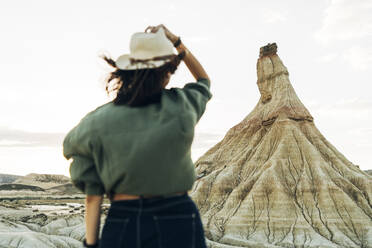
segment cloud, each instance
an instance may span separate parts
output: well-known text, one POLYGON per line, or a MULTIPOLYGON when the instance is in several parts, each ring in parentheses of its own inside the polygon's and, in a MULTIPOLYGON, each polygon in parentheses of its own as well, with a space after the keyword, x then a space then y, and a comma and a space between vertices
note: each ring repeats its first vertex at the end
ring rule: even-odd
POLYGON ((191 36, 186 38, 188 42, 195 43, 204 43, 210 40, 210 38, 205 36, 204 37, 202 36, 191 36))
MULTIPOLYGON (((368 135, 372 135, 372 128, 368 127, 363 127, 365 128, 359 128, 353 129, 347 132, 350 133, 348 134, 354 135, 366 137, 364 136, 368 135)), ((371 142, 368 142, 369 145, 372 146, 371 142)))
POLYGON ((310 111, 315 119, 315 123, 319 125, 320 128, 324 128, 335 135, 338 139, 342 139, 342 137, 350 136, 352 135, 345 133, 353 131, 360 133, 356 129, 365 131, 364 136, 356 136, 351 139, 353 143, 357 143, 369 136, 368 142, 372 147, 372 134, 369 130, 369 125, 372 121, 372 101, 365 99, 355 98, 357 99, 346 99, 331 103, 313 103, 308 105, 310 111))
POLYGON ((262 11, 262 15, 265 22, 267 23, 271 23, 282 22, 287 20, 287 14, 284 12, 277 10, 270 9, 266 9, 262 11))
POLYGON ((353 68, 357 70, 362 71, 370 70, 372 67, 372 46, 367 47, 367 46, 363 47, 359 46, 354 46, 344 52, 343 57, 350 63, 353 68))
POLYGON ((372 67, 372 46, 370 45, 361 46, 359 45, 355 45, 353 46, 345 49, 340 53, 333 52, 329 53, 317 58, 316 61, 322 63, 328 63, 333 62, 337 60, 343 60, 347 62, 347 63, 351 65, 351 67, 357 71, 367 71, 371 69, 372 67))
POLYGON ((323 25, 315 35, 316 40, 324 44, 329 44, 333 42, 350 40, 364 38, 372 35, 372 1, 360 0, 332 0, 330 5, 326 10, 325 16, 323 20, 323 25))
POLYGON ((352 98, 350 99, 342 99, 332 104, 331 107, 336 109, 355 110, 368 110, 372 111, 372 101, 364 99, 356 98, 352 98))
POLYGON ((315 33, 314 38, 321 44, 327 47, 327 54, 319 58, 318 61, 323 63, 333 61, 337 59, 341 59, 349 63, 351 67, 357 71, 366 71, 372 67, 372 38, 372 1, 360 0, 332 0, 325 11, 325 15, 323 20, 322 27, 315 33))
POLYGON ((328 53, 330 54, 326 54, 318 58, 317 59, 318 62, 324 63, 328 63, 334 61, 338 56, 338 54, 336 53, 328 53))
POLYGON ((341 99, 337 101, 330 104, 325 105, 321 103, 316 101, 310 102, 310 106, 315 108, 316 109, 328 108, 337 109, 347 109, 354 110, 356 109, 363 110, 365 109, 372 110, 372 101, 367 99, 357 98, 350 98, 346 99, 341 99))
POLYGON ((356 164, 360 165, 362 169, 372 169, 370 155, 372 148, 372 129, 370 124, 372 121, 372 102, 370 99, 352 98, 350 99, 344 99, 330 103, 319 103, 314 102, 309 105, 309 109, 314 117, 316 126, 330 143, 331 143, 349 160, 356 164))
POLYGON ((32 132, 28 132, 20 130, 11 129, 6 127, 0 127, 0 147, 34 147, 45 146, 50 147, 61 146, 63 139, 65 135, 64 133, 52 133, 32 132))

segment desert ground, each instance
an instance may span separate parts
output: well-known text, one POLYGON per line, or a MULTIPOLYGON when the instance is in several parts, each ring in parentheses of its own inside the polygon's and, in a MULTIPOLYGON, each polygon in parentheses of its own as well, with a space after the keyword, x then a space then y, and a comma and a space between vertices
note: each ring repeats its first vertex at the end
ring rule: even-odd
MULTIPOLYGON (((69 178, 59 175, 31 174, 24 177, 17 177, 13 180, 9 180, 9 175, 0 175, 0 248, 26 247, 29 248, 35 247, 42 248, 47 247, 51 248, 56 247, 62 248, 67 247, 82 247, 81 243, 85 235, 84 216, 84 195, 79 193, 69 182, 69 178), (48 176, 50 180, 45 180, 48 176), (44 177, 44 180, 38 181, 44 177)), ((109 201, 105 199, 102 210, 101 228, 102 228, 109 206, 109 201)))

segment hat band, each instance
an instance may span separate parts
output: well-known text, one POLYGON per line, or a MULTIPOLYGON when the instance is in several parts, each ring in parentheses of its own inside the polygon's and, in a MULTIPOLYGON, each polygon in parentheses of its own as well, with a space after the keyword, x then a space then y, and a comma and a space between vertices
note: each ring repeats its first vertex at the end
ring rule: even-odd
POLYGON ((145 63, 151 61, 165 60, 169 60, 174 58, 178 55, 173 54, 171 55, 159 56, 148 59, 140 59, 130 58, 130 62, 131 64, 138 63, 145 63))

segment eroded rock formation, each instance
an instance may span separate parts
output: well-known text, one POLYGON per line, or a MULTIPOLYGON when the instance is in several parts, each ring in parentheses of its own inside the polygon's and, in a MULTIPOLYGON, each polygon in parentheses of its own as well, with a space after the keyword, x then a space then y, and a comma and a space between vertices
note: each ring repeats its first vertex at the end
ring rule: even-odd
POLYGON ((372 247, 372 177, 347 160, 319 131, 314 124, 312 116, 297 96, 288 78, 288 71, 276 53, 276 43, 260 48, 260 56, 257 63, 257 83, 261 97, 255 108, 242 122, 230 129, 223 139, 197 161, 196 166, 198 177, 191 194, 199 208, 206 231, 206 236, 211 247, 372 247))
MULTIPOLYGON (((78 248, 83 247, 82 242, 85 236, 84 206, 79 204, 45 205, 36 205, 19 207, 18 204, 7 204, 3 202, 0 205, 0 248, 78 248)), ((105 204, 101 218, 100 232, 102 230, 107 213, 108 206, 105 204)))
POLYGON ((82 247, 81 243, 85 234, 85 226, 83 220, 83 216, 77 215, 72 215, 57 217, 52 217, 42 213, 34 213, 31 209, 23 210, 5 208, 0 206, 0 248, 30 248, 34 247, 43 248, 55 248, 59 247, 64 248, 77 248, 82 247))

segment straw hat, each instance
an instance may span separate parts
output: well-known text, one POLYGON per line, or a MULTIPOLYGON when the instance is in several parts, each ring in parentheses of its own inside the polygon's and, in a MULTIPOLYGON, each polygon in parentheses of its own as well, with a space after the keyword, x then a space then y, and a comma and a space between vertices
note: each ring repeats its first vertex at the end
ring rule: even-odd
POLYGON ((117 68, 124 70, 133 70, 151 68, 156 68, 161 66, 170 61, 175 55, 172 42, 166 37, 165 32, 163 28, 159 28, 159 30, 155 33, 150 33, 142 32, 134 33, 131 38, 130 45, 130 54, 123 54, 117 58, 116 63, 117 68))

